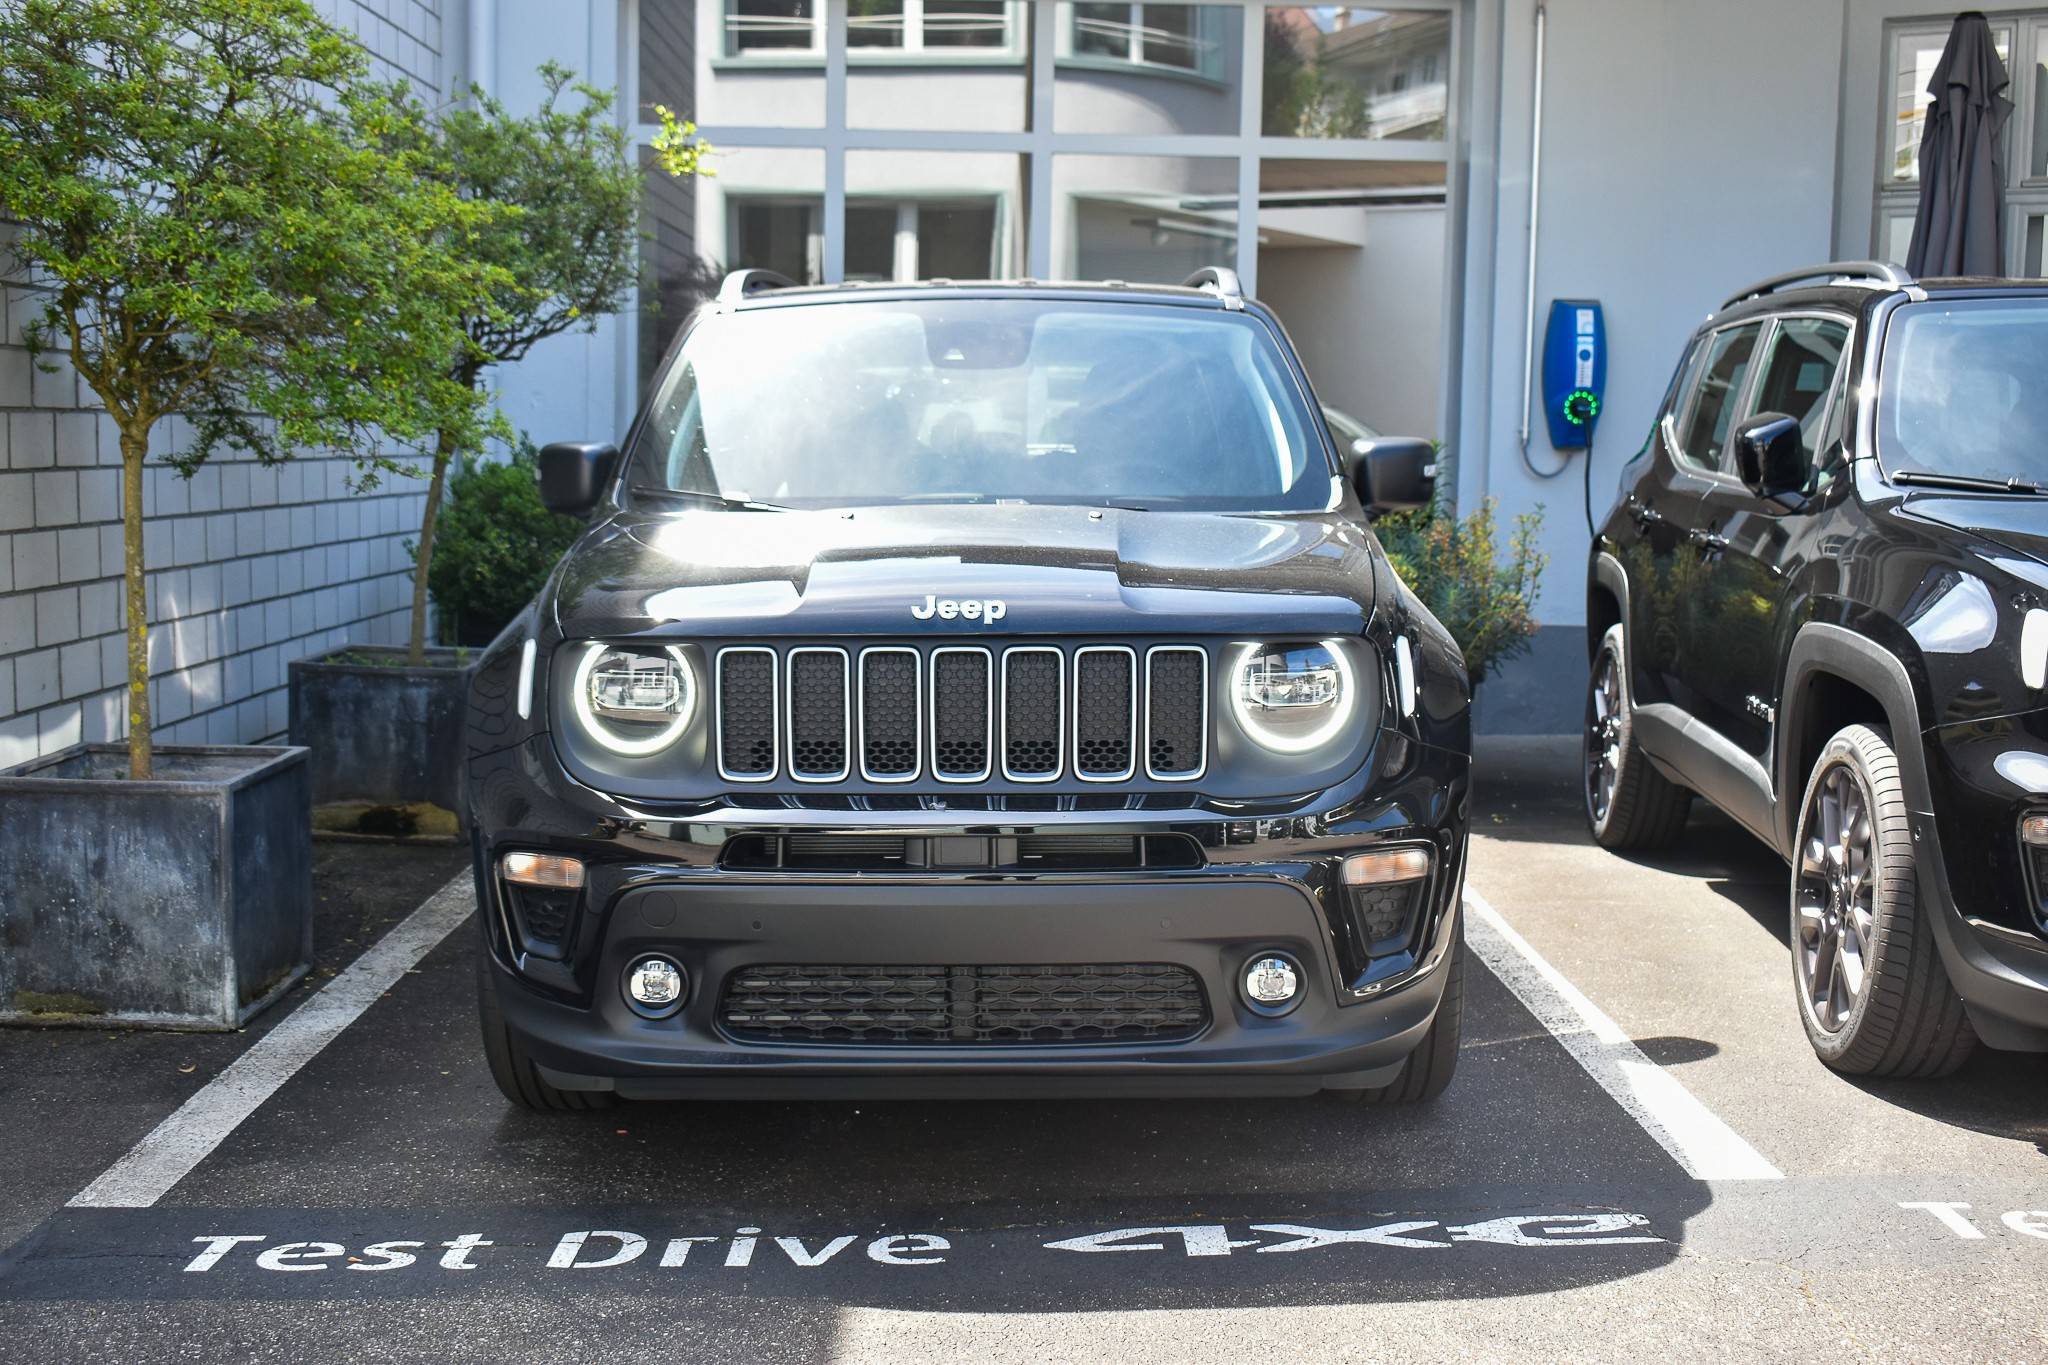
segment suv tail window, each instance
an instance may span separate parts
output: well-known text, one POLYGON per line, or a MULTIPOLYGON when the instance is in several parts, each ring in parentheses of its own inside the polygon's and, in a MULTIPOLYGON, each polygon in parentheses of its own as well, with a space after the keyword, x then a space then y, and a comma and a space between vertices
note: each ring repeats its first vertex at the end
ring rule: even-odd
POLYGON ((1718 332, 1711 339, 1693 402, 1683 430, 1679 449, 1689 462, 1706 469, 1720 470, 1730 427, 1749 373, 1749 365, 1763 324, 1752 323, 1718 332))

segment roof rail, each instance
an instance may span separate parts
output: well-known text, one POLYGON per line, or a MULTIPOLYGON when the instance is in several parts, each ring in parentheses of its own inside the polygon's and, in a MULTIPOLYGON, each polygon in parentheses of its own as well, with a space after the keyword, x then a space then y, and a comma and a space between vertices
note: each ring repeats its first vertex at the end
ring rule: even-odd
POLYGON ((730 272, 723 278, 716 300, 722 304, 737 304, 767 290, 798 287, 796 282, 775 271, 759 268, 748 268, 730 272))
POLYGON ((1915 284, 1914 276, 1899 267, 1880 261, 1842 261, 1787 272, 1764 279, 1729 297, 1722 305, 1724 309, 1746 300, 1764 296, 1789 286, 1807 281, 1850 282, 1877 284, 1890 288, 1902 288, 1915 284))
POLYGON ((1225 267, 1211 266, 1197 270, 1184 281, 1182 287, 1211 290, 1221 298, 1227 310, 1238 311, 1244 309, 1245 299, 1239 278, 1234 270, 1225 267))

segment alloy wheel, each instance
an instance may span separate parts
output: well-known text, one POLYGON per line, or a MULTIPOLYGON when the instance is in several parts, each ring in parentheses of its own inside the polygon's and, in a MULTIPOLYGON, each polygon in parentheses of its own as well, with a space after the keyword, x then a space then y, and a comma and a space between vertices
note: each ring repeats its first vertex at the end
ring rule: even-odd
POLYGON ((1622 730, 1621 710, 1623 703, 1617 658, 1611 649, 1602 649, 1590 688, 1584 747, 1585 793, 1589 811, 1596 824, 1606 818, 1618 782, 1621 762, 1622 730))
POLYGON ((1841 1032, 1867 989, 1874 950, 1875 847, 1871 797, 1859 773, 1848 763, 1837 763, 1826 772, 1810 800, 1801 831, 1794 895, 1796 956, 1800 982, 1815 1021, 1829 1033, 1841 1032))

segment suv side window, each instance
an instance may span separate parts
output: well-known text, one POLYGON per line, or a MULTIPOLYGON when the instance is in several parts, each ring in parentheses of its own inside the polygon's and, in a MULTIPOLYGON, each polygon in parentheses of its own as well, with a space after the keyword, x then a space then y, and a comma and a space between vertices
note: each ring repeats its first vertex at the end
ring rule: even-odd
POLYGON ((1823 448, 1821 442, 1849 332, 1848 324, 1834 319, 1803 317, 1782 320, 1771 338, 1753 411, 1783 413, 1798 420, 1809 468, 1823 448))
POLYGON ((1719 331, 1709 339, 1698 387, 1678 443, 1679 454, 1691 465, 1710 471, 1721 471, 1727 440, 1749 373, 1752 356, 1763 326, 1761 321, 1719 331))

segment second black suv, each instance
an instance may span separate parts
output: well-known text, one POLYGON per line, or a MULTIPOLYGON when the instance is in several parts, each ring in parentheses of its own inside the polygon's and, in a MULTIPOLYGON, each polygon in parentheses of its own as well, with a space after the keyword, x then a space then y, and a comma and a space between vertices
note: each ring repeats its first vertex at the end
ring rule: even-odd
POLYGON ((1976 1045, 2048 1051, 2048 591, 2048 287, 1989 280, 1919 281, 1879 263, 1827 265, 1766 280, 1730 298, 1690 341, 1648 443, 1623 472, 1622 495, 1592 545, 1587 594, 1592 663, 1585 732, 1585 801, 1593 837, 1610 849, 1649 848, 1675 839, 1698 792, 1790 860, 1791 950, 1798 1005, 1812 1046, 1828 1065, 1852 1074, 1939 1075, 1955 1069, 1976 1045))

